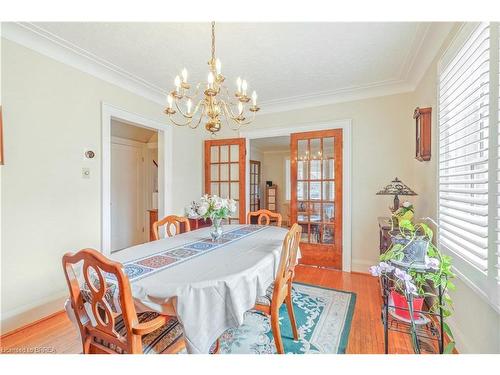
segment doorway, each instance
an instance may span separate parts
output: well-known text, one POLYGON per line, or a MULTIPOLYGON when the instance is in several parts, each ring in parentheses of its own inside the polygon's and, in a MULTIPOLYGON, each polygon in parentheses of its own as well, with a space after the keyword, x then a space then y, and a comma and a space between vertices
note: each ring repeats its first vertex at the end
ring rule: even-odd
MULTIPOLYGON (((257 163, 261 178, 257 181, 251 168, 250 172, 250 211, 255 211, 259 209, 265 209, 275 213, 279 213, 282 217, 282 227, 290 227, 290 136, 279 136, 277 137, 269 137, 249 140, 250 148, 250 168, 257 163), (252 199, 252 188, 258 192, 258 199, 252 199), (257 201, 259 204, 258 209, 255 204, 257 201)), ((255 222, 258 220, 254 217, 255 222)))
POLYGON ((342 226, 343 222, 342 209, 342 177, 342 150, 343 146, 342 129, 336 129, 298 133, 291 134, 291 219, 302 227, 302 233, 300 246, 302 257, 300 263, 342 269, 342 226))
MULTIPOLYGON (((325 259, 317 258, 318 263, 313 263, 310 257, 306 256, 301 262, 307 261, 307 264, 311 264, 328 267, 341 269, 346 272, 350 272, 352 260, 351 233, 352 228, 351 217, 351 212, 352 208, 351 201, 351 164, 352 120, 346 119, 344 120, 336 120, 323 123, 294 124, 272 128, 244 130, 240 132, 240 136, 246 138, 247 149, 251 150, 246 156, 247 171, 251 159, 254 160, 252 155, 251 145, 258 140, 285 136, 289 137, 293 134, 327 130, 337 130, 341 132, 342 136, 342 147, 337 149, 342 157, 336 159, 341 164, 342 172, 342 179, 338 181, 338 187, 341 188, 342 194, 337 198, 342 207, 341 212, 337 212, 337 218, 342 220, 341 226, 336 226, 340 233, 334 246, 341 247, 340 258, 335 262, 339 265, 332 264, 329 254, 325 259)), ((249 210, 250 206, 250 197, 247 193, 246 209, 249 210)), ((302 250, 303 247, 307 248, 309 244, 305 243, 300 245, 302 253, 305 254, 302 250)), ((249 190, 249 173, 247 173, 246 183, 249 190)), ((290 221, 297 220, 297 214, 295 214, 295 219, 290 217, 290 221)), ((310 250, 315 250, 313 246, 310 250)), ((264 164, 261 169, 264 170, 264 164)))
MULTIPOLYGON (((173 164, 172 127, 156 121, 103 102, 101 115, 102 127, 102 193, 101 204, 102 208, 101 217, 101 245, 102 253, 108 257, 111 253, 111 160, 111 145, 112 141, 111 128, 112 121, 115 120, 139 127, 149 129, 157 132, 157 148, 158 152, 157 161, 157 188, 158 192, 157 197, 157 217, 164 217, 166 212, 173 212, 173 202, 172 198, 173 184, 172 172, 173 164)), ((151 224, 148 219, 147 224, 151 224)))
POLYGON ((158 206, 158 130, 138 126, 112 118, 111 125, 111 251, 113 252, 149 241, 149 232, 151 212, 157 212, 158 206))

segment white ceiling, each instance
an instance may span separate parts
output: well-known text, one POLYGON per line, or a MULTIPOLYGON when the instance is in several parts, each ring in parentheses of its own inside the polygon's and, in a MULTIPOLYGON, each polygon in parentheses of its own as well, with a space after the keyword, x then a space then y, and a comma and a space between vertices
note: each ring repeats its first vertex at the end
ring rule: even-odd
MULTIPOLYGON (((257 90, 262 108, 295 102, 306 107, 308 101, 331 101, 335 97, 357 94, 361 96, 374 96, 411 90, 436 54, 442 42, 451 29, 452 23, 385 22, 381 23, 221 23, 216 25, 217 55, 221 60, 223 72, 231 89, 235 88, 235 81, 238 76, 248 79, 250 90, 257 90)), ((13 24, 19 28, 29 31, 92 61, 106 67, 160 95, 173 88, 173 78, 185 67, 189 70, 191 81, 206 80, 207 62, 210 56, 210 23, 131 23, 61 22, 55 23, 31 23, 13 24)), ((13 33, 6 31, 7 38, 13 33)))
POLYGON ((131 140, 143 143, 153 142, 157 140, 157 131, 152 130, 137 126, 113 119, 111 121, 111 135, 117 137, 131 140))
POLYGON ((277 136, 275 137, 253 139, 250 140, 250 146, 257 148, 260 152, 279 151, 290 151, 290 136, 277 136))

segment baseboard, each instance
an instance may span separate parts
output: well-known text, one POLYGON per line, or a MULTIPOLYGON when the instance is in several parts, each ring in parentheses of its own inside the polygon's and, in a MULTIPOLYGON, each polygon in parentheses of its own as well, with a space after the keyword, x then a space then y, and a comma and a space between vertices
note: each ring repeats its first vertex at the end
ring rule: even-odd
POLYGON ((363 260, 357 259, 353 259, 352 261, 352 265, 351 272, 361 273, 368 274, 369 272, 369 268, 378 263, 375 261, 363 260))
POLYGON ((475 351, 468 345, 468 341, 463 333, 459 328, 459 325, 453 317, 449 317, 446 322, 449 325, 454 337, 456 350, 460 353, 465 354, 469 353, 470 354, 474 353, 479 354, 475 351))
POLYGON ((64 303, 67 298, 68 292, 60 292, 49 297, 7 312, 2 315, 0 323, 0 335, 4 336, 20 328, 59 312, 64 308, 64 303))

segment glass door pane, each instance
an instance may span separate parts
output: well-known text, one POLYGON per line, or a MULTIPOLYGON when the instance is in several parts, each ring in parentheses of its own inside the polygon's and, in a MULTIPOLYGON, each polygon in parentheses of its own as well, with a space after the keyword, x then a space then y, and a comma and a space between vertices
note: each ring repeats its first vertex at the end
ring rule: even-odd
POLYGON ((261 164, 260 161, 250 160, 250 194, 249 192, 250 200, 250 211, 256 211, 260 209, 260 168, 261 164))
POLYGON ((313 264, 332 266, 341 264, 341 259, 338 255, 341 251, 341 205, 341 200, 341 150, 342 130, 326 130, 292 134, 291 141, 292 161, 292 194, 291 215, 302 228, 301 249, 305 255, 305 259, 314 259, 313 264))
POLYGON ((241 222, 243 223, 245 219, 244 204, 240 204, 240 200, 245 198, 245 139, 241 138, 230 139, 210 140, 205 141, 205 192, 225 198, 230 198, 236 200, 237 209, 227 221, 232 224, 241 222))

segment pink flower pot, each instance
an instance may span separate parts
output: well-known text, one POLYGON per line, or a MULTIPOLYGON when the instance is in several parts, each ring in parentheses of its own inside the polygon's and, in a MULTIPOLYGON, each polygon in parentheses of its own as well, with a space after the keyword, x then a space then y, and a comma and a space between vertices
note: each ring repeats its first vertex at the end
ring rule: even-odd
MULTIPOLYGON (((403 310, 404 308, 408 309, 408 303, 406 297, 398 292, 393 290, 391 294, 395 308, 395 314, 400 317, 406 319, 410 320, 410 315, 408 310, 403 310)), ((414 310, 413 316, 415 320, 419 318, 419 314, 414 312, 417 311, 421 311, 423 306, 424 298, 422 297, 413 297, 413 310, 414 310)))

